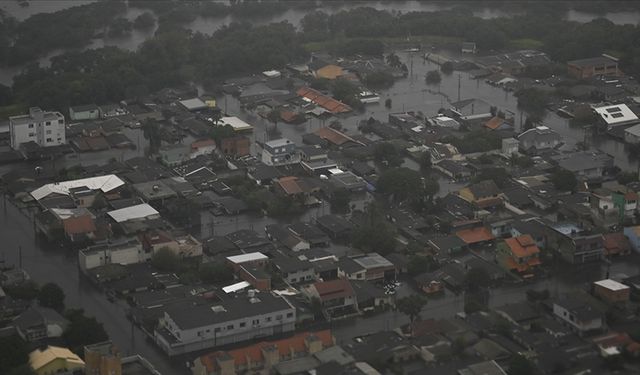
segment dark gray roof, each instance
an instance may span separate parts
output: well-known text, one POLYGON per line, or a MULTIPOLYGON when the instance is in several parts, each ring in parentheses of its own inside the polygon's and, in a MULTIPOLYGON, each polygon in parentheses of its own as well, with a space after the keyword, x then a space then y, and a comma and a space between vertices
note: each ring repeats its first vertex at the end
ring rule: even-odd
POLYGON ((439 250, 447 250, 452 248, 456 248, 465 246, 466 244, 461 238, 455 235, 448 235, 450 236, 438 237, 434 238, 428 241, 431 243, 439 250))
POLYGON ((284 298, 274 296, 270 293, 257 293, 256 296, 259 302, 252 303, 247 296, 240 296, 233 299, 220 302, 189 306, 181 304, 168 306, 166 312, 180 329, 190 329, 234 320, 256 316, 289 309, 293 309, 284 298), (215 306, 222 306, 225 311, 215 312, 212 308, 215 306))
POLYGON ((587 67, 595 65, 605 65, 617 63, 617 62, 609 58, 603 56, 594 57, 569 61, 568 60, 567 64, 580 66, 581 67, 587 67))
POLYGON ((364 270, 364 267, 359 264, 352 259, 348 257, 344 257, 338 260, 338 267, 342 270, 347 274, 351 274, 360 271, 364 270))
POLYGON ((510 317, 513 321, 518 322, 523 322, 535 319, 541 316, 535 308, 528 302, 525 301, 516 303, 508 304, 498 307, 495 310, 504 314, 510 317))
POLYGON ((319 217, 316 220, 319 226, 331 232, 336 233, 347 231, 353 229, 353 224, 341 216, 331 214, 319 217))
POLYGON ((469 188, 476 198, 494 196, 500 193, 500 191, 496 184, 493 180, 485 180, 469 186, 469 188))
POLYGON ((279 256, 272 259, 271 258, 271 262, 279 271, 287 273, 292 272, 313 268, 313 264, 308 261, 304 261, 297 258, 291 257, 279 256))

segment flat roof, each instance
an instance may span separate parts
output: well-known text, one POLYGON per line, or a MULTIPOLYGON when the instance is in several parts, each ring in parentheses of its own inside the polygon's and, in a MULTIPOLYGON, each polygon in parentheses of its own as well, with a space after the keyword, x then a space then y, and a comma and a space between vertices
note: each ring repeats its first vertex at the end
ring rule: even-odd
POLYGON ((253 261, 262 260, 268 259, 269 258, 265 255, 259 252, 252 252, 254 253, 250 253, 233 256, 227 257, 227 259, 231 262, 236 264, 241 263, 253 261))
POLYGON ((223 117, 218 121, 219 126, 223 126, 228 125, 230 126, 236 131, 252 130, 253 126, 249 124, 237 117, 233 116, 228 116, 230 117, 223 117))
POLYGON ((623 284, 611 279, 606 279, 594 282, 594 285, 597 285, 613 291, 616 291, 629 289, 629 286, 623 284))
POLYGON ((280 139, 273 140, 266 142, 265 141, 265 145, 270 147, 273 148, 280 147, 294 143, 289 140, 290 139, 282 138, 280 139))
POLYGON ((379 267, 393 267, 394 265, 389 261, 385 258, 377 253, 370 253, 362 257, 351 258, 361 266, 366 269, 369 269, 379 267))
POLYGON ((144 218, 150 216, 159 214, 157 210, 156 210, 148 204, 144 203, 145 204, 141 204, 120 209, 108 212, 107 214, 118 223, 124 222, 130 220, 144 218))
POLYGON ((222 288, 223 291, 228 294, 231 293, 239 291, 246 288, 250 286, 251 284, 245 281, 241 281, 241 282, 236 283, 222 288))
POLYGON ((205 102, 198 98, 192 98, 190 99, 183 100, 178 102, 187 109, 189 110, 193 110, 202 109, 207 107, 207 105, 205 102))
POLYGON ((625 104, 614 104, 616 105, 611 105, 594 108, 594 109, 599 116, 605 121, 607 125, 611 125, 630 122, 631 121, 638 121, 639 119, 637 115, 625 104))
POLYGON ((101 190, 104 194, 125 184, 117 175, 112 174, 109 175, 87 178, 67 181, 47 184, 31 192, 32 197, 37 200, 42 199, 51 194, 69 195, 71 189, 82 187, 86 187, 92 190, 101 190))

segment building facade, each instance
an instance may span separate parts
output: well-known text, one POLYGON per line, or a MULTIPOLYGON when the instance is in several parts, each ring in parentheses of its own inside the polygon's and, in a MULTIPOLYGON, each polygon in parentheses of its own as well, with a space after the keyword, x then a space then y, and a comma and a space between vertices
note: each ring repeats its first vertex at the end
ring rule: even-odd
POLYGON ((301 159, 299 153, 298 154, 296 144, 285 138, 271 141, 265 142, 262 152, 262 162, 267 165, 273 166, 293 164, 299 163, 301 159))
POLYGON ((56 146, 66 143, 65 128, 65 117, 59 112, 44 111, 37 107, 33 107, 29 109, 29 114, 17 116, 13 116, 9 118, 10 127, 11 145, 12 149, 18 149, 22 143, 33 142, 43 147, 56 146))

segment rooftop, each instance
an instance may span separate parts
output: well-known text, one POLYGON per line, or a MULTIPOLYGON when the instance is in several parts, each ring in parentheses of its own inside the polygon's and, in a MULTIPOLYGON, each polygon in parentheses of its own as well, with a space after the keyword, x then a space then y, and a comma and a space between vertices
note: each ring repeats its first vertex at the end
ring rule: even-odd
POLYGON ((394 265, 389 261, 385 258, 377 253, 369 253, 364 256, 352 258, 353 260, 364 268, 369 269, 381 267, 393 267, 394 265))
POLYGON ((625 104, 617 104, 615 105, 611 105, 594 108, 594 111, 604 120, 607 125, 616 125, 624 123, 629 123, 631 122, 640 121, 637 115, 625 104))
POLYGON ((107 213, 112 219, 119 223, 124 222, 129 220, 140 219, 145 218, 151 216, 159 215, 159 212, 152 207, 148 204, 144 203, 145 204, 141 204, 120 209, 111 211, 107 213))
POLYGON ((495 238, 489 229, 485 227, 474 228, 461 230, 455 233, 461 239, 467 244, 473 244, 491 240, 495 239, 495 238))
POLYGON ((106 193, 124 185, 124 181, 115 175, 109 175, 87 178, 53 183, 47 184, 30 192, 34 199, 40 200, 52 194, 69 195, 71 189, 81 187, 86 187, 92 190, 99 190, 106 193))
POLYGON ((254 127, 239 118, 234 116, 230 116, 232 117, 222 117, 218 122, 218 126, 223 126, 228 125, 232 127, 235 131, 243 131, 252 130, 253 128, 254 127))
POLYGON ((84 368, 84 363, 81 358, 66 348, 53 346, 49 346, 43 350, 37 349, 29 354, 29 361, 31 368, 37 371, 51 362, 57 359, 64 359, 69 364, 76 368, 79 367, 84 368))
POLYGON ((612 291, 617 291, 630 289, 628 288, 630 287, 614 280, 610 279, 605 279, 598 281, 594 282, 594 285, 597 285, 603 287, 612 291))
POLYGON ((268 258, 267 256, 259 252, 254 252, 252 253, 244 254, 233 256, 227 257, 227 260, 235 264, 240 264, 242 263, 262 260, 267 260, 268 258))

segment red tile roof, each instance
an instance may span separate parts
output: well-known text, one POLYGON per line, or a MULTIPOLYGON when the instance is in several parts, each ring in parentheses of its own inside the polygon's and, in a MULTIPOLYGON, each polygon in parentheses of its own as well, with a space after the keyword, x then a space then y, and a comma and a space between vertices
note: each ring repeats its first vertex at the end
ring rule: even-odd
POLYGON ((317 129, 314 133, 321 138, 326 140, 335 145, 340 146, 348 142, 357 142, 352 138, 341 132, 335 129, 328 127, 317 129))
POLYGON ((321 301, 325 301, 352 296, 354 295, 353 289, 350 283, 347 279, 338 279, 334 280, 318 282, 312 284, 318 293, 321 301))
POLYGON ((339 101, 321 93, 311 88, 306 87, 302 87, 297 91, 297 95, 305 98, 318 105, 322 107, 328 111, 334 114, 342 113, 346 113, 352 111, 351 107, 339 101))
POLYGON ((631 249, 628 238, 621 232, 616 233, 609 233, 603 235, 604 247, 606 255, 610 255, 625 254, 630 252, 631 249))
POLYGON ((298 178, 294 176, 290 176, 286 177, 283 177, 277 180, 278 184, 287 195, 293 195, 298 194, 303 192, 302 188, 298 182, 298 178))
POLYGON ((195 141, 191 144, 191 148, 193 149, 197 149, 201 147, 204 147, 215 146, 215 141, 212 139, 206 138, 208 139, 203 139, 195 141))
POLYGON ((484 126, 490 129, 494 130, 498 129, 501 125, 505 123, 505 120, 499 117, 496 116, 492 118, 485 123, 484 126))
POLYGON ((505 239, 505 242, 509 247, 513 255, 518 258, 534 256, 540 253, 540 251, 535 242, 531 236, 527 234, 521 236, 505 239))
POLYGON ((461 230, 455 233, 460 238, 467 244, 473 244, 487 241, 495 239, 495 238, 489 229, 485 227, 474 228, 461 230))
POLYGON ((85 216, 70 217, 64 220, 63 221, 63 227, 66 234, 72 235, 88 233, 91 233, 96 231, 95 223, 92 217, 88 215, 83 215, 85 216))
POLYGON ((314 336, 321 340, 325 349, 334 345, 334 340, 330 330, 324 330, 316 332, 306 332, 300 333, 292 337, 270 342, 262 342, 252 345, 227 352, 219 351, 207 354, 200 357, 200 361, 206 367, 208 374, 219 369, 217 359, 229 356, 234 359, 236 367, 245 365, 249 362, 254 363, 260 363, 264 361, 263 354, 263 350, 269 347, 273 347, 277 348, 281 357, 288 356, 293 353, 299 353, 306 352, 306 347, 305 340, 307 337, 314 336))

